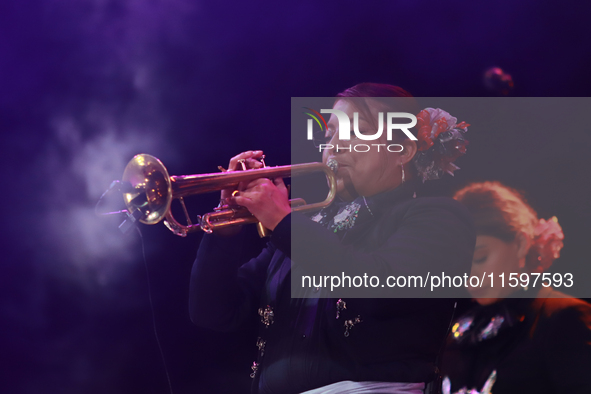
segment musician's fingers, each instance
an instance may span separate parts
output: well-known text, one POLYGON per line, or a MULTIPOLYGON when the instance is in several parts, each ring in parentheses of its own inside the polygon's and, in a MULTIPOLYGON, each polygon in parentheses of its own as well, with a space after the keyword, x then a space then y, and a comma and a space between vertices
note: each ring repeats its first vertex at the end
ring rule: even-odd
POLYGON ((238 190, 243 191, 247 191, 256 190, 254 189, 265 184, 269 184, 272 182, 268 179, 264 178, 258 178, 253 180, 240 182, 238 186, 238 190))
MULTIPOLYGON (((243 169, 240 163, 243 159, 246 169, 253 168, 258 168, 262 167, 262 163, 255 159, 263 157, 263 151, 259 150, 255 150, 253 151, 246 151, 239 154, 231 158, 228 167, 227 171, 234 171, 243 169)), ((231 189, 225 189, 221 191, 221 200, 231 202, 229 199, 233 190, 231 189)), ((241 184, 238 188, 238 190, 243 190, 246 186, 241 184)))
POLYGON ((231 198, 233 204, 247 207, 252 204, 252 199, 246 195, 243 195, 239 193, 238 194, 231 198))
POLYGON ((234 198, 235 203, 245 207, 266 227, 272 229, 291 211, 286 194, 280 189, 270 179, 260 178, 249 183, 244 191, 240 191, 234 198))
POLYGON ((248 189, 248 185, 249 185, 251 181, 241 181, 238 185, 237 190, 242 191, 244 191, 248 189))
POLYGON ((257 178, 247 183, 246 188, 247 189, 254 189, 258 186, 270 185, 271 183, 271 181, 269 179, 265 178, 257 178))
POLYGON ((262 150, 250 150, 248 151, 242 152, 235 156, 231 158, 231 161, 236 161, 241 159, 256 158, 260 157, 264 154, 262 150))
MULTIPOLYGON (((248 164, 254 165, 253 161, 254 162, 261 163, 254 159, 262 157, 264 151, 258 150, 253 151, 246 151, 239 154, 231 158, 228 166, 228 170, 231 171, 238 170, 242 170, 240 163, 239 165, 240 160, 245 160, 245 163, 249 169, 248 164)), ((257 167, 249 167, 252 168, 259 168, 257 167)))
POLYGON ((284 179, 280 177, 273 179, 273 182, 278 189, 282 191, 287 191, 287 188, 283 180, 284 179))
POLYGON ((254 158, 248 158, 245 163, 248 170, 249 169, 254 169, 263 167, 263 163, 262 163, 254 158))

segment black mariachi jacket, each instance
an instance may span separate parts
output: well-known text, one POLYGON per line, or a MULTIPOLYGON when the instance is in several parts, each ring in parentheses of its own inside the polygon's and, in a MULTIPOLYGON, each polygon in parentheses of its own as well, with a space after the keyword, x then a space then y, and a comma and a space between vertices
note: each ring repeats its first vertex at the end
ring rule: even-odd
POLYGON ((481 390, 488 379, 493 394, 520 394, 525 393, 548 394, 591 394, 591 380, 589 376, 591 369, 591 305, 581 300, 570 297, 549 288, 543 288, 537 294, 531 290, 522 293, 519 298, 507 299, 489 306, 475 308, 459 319, 460 323, 449 339, 449 343, 443 359, 443 372, 451 382, 450 392, 455 393, 463 388, 481 390), (490 321, 502 322, 495 327, 490 321), (494 370, 496 378, 490 379, 494 370))
MULTIPOLYGON (((211 235, 204 235, 191 275, 190 312, 195 324, 218 330, 231 331, 252 324, 260 325, 259 355, 253 370, 253 391, 260 393, 297 393, 343 380, 364 381, 426 382, 434 379, 435 361, 450 322, 453 302, 445 299, 377 299, 291 298, 290 276, 298 270, 298 263, 322 268, 328 259, 337 260, 348 275, 356 275, 362 271, 376 273, 384 280, 388 275, 408 275, 418 270, 445 271, 446 275, 462 275, 469 272, 475 240, 471 217, 462 205, 449 198, 413 198, 414 187, 407 184, 394 190, 366 199, 364 205, 372 214, 339 235, 302 215, 291 213, 277 226, 268 245, 258 257, 246 262, 241 258, 239 237, 224 238, 211 235), (297 250, 301 261, 294 262, 293 269, 290 255, 297 250)), ((312 288, 305 292, 329 290, 312 288)))

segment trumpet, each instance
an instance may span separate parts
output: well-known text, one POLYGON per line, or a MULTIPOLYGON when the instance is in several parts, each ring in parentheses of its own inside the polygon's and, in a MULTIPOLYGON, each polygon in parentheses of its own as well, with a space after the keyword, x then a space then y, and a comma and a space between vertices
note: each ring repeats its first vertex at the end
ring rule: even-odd
POLYGON ((123 195, 128 215, 133 218, 132 222, 138 220, 142 223, 152 225, 164 220, 165 226, 176 235, 184 237, 189 233, 200 230, 210 233, 216 229, 252 223, 257 223, 260 236, 267 236, 267 231, 245 207, 221 204, 213 212, 197 216, 197 223, 192 223, 184 202, 184 197, 229 189, 236 190, 240 182, 249 182, 256 179, 299 176, 315 172, 324 172, 329 186, 328 195, 324 201, 308 204, 300 198, 289 201, 293 211, 305 212, 321 209, 330 205, 336 196, 336 181, 335 174, 338 163, 332 162, 327 165, 320 163, 309 163, 235 171, 205 174, 170 176, 166 168, 158 158, 147 154, 138 154, 127 164, 121 181, 126 185, 123 195), (179 223, 174 217, 171 211, 171 204, 174 199, 179 201, 185 215, 186 225, 179 223))

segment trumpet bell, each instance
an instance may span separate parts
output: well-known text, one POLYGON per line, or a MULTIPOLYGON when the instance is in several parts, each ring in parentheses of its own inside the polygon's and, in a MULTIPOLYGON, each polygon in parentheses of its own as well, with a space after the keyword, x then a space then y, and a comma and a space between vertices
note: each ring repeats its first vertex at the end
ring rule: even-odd
POLYGON ((131 187, 129 192, 123 193, 123 198, 129 212, 134 212, 139 209, 142 214, 139 221, 145 224, 155 224, 161 221, 166 215, 170 208, 173 197, 172 192, 171 180, 167 170, 160 160, 153 156, 146 154, 138 154, 129 162, 124 171, 122 181, 131 187))

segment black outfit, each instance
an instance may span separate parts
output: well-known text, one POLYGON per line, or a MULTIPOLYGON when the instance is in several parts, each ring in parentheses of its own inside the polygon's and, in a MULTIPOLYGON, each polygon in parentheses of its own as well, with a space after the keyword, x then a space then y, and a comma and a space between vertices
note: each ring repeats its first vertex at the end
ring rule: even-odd
MULTIPOLYGON (((446 273, 460 275, 469 272, 475 241, 472 219, 463 206, 450 198, 413 198, 414 185, 408 182, 397 189, 364 199, 357 199, 359 209, 351 219, 357 222, 351 228, 350 223, 335 228, 318 223, 303 215, 295 213, 288 215, 275 229, 267 246, 258 257, 246 262, 241 258, 239 237, 224 238, 213 235, 204 235, 191 276, 190 311, 195 324, 219 330, 235 330, 250 324, 260 325, 259 353, 253 387, 253 392, 290 394, 301 392, 344 380, 398 382, 428 382, 434 379, 435 361, 450 323, 453 302, 445 299, 345 299, 346 309, 341 309, 337 319, 337 300, 328 298, 291 298, 290 276, 305 264, 322 267, 328 258, 336 258, 345 273, 354 275, 372 268, 381 275, 401 275, 413 272, 412 267, 445 267, 446 273), (305 255, 304 261, 290 261, 291 249, 305 255), (298 234, 292 241, 292 231, 298 234)), ((338 203, 322 213, 331 219, 340 208, 338 203)), ((312 288, 307 292, 328 290, 312 288)))
POLYGON ((492 372, 496 370, 496 380, 491 388, 494 394, 530 393, 543 394, 591 394, 591 305, 581 300, 569 297, 551 289, 543 288, 536 298, 523 298, 537 295, 523 291, 520 298, 507 299, 488 306, 478 307, 458 320, 467 329, 450 337, 443 364, 443 374, 448 375, 451 382, 451 392, 455 393, 463 387, 480 391, 492 372), (502 324, 490 331, 492 318, 499 323, 502 316, 502 324))

